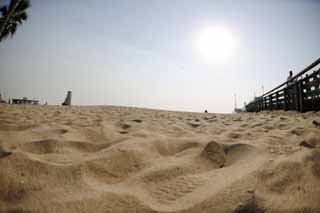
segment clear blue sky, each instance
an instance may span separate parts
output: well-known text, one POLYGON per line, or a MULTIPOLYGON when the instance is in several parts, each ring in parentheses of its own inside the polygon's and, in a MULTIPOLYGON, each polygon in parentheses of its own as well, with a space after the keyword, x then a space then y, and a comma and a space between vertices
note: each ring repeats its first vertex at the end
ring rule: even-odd
MULTIPOLYGON (((68 90, 73 91, 73 104, 86 105, 121 105, 185 111, 202 111, 207 108, 209 112, 231 112, 234 106, 234 92, 238 97, 239 106, 252 99, 254 92, 261 94, 261 84, 267 90, 271 89, 284 81, 290 68, 296 73, 320 57, 320 12, 320 1, 312 0, 254 0, 250 1, 192 0, 77 0, 32 0, 28 21, 19 28, 15 36, 0 43, 0 90, 6 93, 6 97, 34 97, 50 104, 61 104, 68 90), (212 64, 202 58, 194 49, 195 34, 205 26, 221 26, 229 30, 238 45, 234 54, 223 63, 212 64)), ((0 0, 1 5, 9 1, 0 0)))

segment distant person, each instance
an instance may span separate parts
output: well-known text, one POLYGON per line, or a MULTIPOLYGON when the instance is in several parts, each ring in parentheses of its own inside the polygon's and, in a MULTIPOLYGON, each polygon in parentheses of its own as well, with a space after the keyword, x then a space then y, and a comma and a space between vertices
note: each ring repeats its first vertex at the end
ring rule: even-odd
POLYGON ((205 109, 205 113, 208 113, 207 109, 206 111, 205 109))
POLYGON ((287 86, 289 86, 293 84, 293 81, 289 81, 292 80, 293 76, 293 72, 294 71, 290 70, 289 75, 287 78, 288 84, 287 82, 287 86))

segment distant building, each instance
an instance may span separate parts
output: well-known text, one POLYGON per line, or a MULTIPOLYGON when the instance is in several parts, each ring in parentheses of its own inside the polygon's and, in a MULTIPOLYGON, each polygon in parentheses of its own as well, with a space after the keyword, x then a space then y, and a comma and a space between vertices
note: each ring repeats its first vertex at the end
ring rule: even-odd
POLYGON ((40 103, 39 102, 38 100, 30 100, 26 97, 21 98, 23 99, 12 99, 12 104, 32 104, 36 105, 40 103))

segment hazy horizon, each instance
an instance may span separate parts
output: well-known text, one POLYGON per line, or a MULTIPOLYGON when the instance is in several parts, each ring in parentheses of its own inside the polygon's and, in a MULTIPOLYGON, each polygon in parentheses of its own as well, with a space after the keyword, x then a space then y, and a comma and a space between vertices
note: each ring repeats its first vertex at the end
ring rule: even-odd
MULTIPOLYGON (((237 94, 238 107, 243 107, 243 102, 252 100, 254 94, 261 95, 263 85, 266 92, 286 80, 289 70, 293 70, 295 74, 320 57, 320 36, 319 19, 320 1, 313 0, 249 1, 220 1, 162 0, 137 0, 49 1, 31 0, 31 7, 28 11, 29 18, 17 31, 13 38, 9 38, 0 43, 0 92, 5 93, 7 98, 17 98, 26 97, 39 99, 41 103, 62 104, 68 90, 73 92, 72 105, 117 105, 181 111, 203 111, 229 113, 234 109, 234 93, 237 94), (222 36, 217 36, 207 51, 207 58, 197 52, 197 39, 206 29, 218 27, 228 32, 232 38, 221 42, 222 36), (217 60, 231 40, 235 43, 223 59, 217 60), (219 48, 219 56, 215 47, 219 48)), ((0 7, 10 1, 0 0, 0 7)))

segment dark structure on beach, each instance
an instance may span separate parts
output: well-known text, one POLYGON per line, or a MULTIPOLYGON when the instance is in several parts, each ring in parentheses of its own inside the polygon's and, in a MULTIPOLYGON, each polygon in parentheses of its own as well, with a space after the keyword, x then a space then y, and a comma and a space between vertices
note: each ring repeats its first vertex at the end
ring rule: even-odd
POLYGON ((73 92, 69 91, 68 90, 67 95, 64 102, 61 104, 64 106, 70 106, 71 105, 71 101, 72 93, 73 92))
POLYGON ((12 104, 32 104, 36 105, 40 103, 39 102, 38 100, 30 100, 25 97, 21 98, 23 99, 12 99, 12 104))
POLYGON ((302 112, 309 111, 316 111, 320 110, 320 69, 318 65, 320 64, 320 58, 314 62, 310 65, 294 76, 292 78, 259 97, 257 97, 246 105, 246 112, 258 112, 262 110, 294 110, 302 112))

